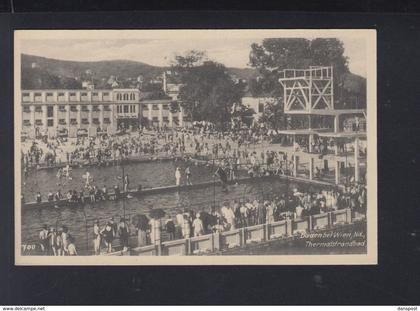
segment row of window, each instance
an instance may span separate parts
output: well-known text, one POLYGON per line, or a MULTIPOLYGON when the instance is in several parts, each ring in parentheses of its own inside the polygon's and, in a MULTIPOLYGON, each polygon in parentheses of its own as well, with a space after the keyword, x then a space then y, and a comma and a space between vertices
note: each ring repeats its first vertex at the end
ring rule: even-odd
MULTIPOLYGON (((159 108, 157 104, 153 104, 152 106, 152 110, 159 110, 159 108)), ((163 104, 162 107, 163 110, 167 110, 169 109, 169 105, 167 104, 163 104)), ((149 109, 148 105, 144 105, 143 110, 149 110, 149 109)))
MULTIPOLYGON (((117 113, 136 113, 136 105, 117 105, 117 113)), ((70 111, 74 112, 78 112, 77 105, 69 105, 70 111)), ((66 105, 59 105, 57 109, 61 112, 66 112, 66 105)), ((99 105, 92 105, 92 112, 99 112, 100 110, 99 105)), ((30 107, 31 106, 25 105, 23 107, 23 112, 27 113, 31 112, 30 107)), ((89 112, 89 106, 81 105, 81 111, 89 112)), ((111 111, 110 105, 103 105, 103 111, 111 111)), ((41 112, 43 111, 41 106, 35 106, 35 112, 41 112)), ((159 106, 156 104, 152 104, 152 110, 159 110, 159 106)), ((163 104, 162 107, 163 110, 169 110, 169 104, 163 104)), ((48 106, 47 109, 52 112, 54 106, 48 106)), ((143 110, 147 110, 149 109, 148 105, 144 105, 143 110)), ((260 113, 260 106, 259 111, 260 113)))
POLYGON ((135 113, 136 111, 136 105, 118 105, 117 108, 117 113, 135 113))
MULTIPOLYGON (((78 124, 77 119, 71 117, 70 121, 70 125, 76 125, 78 124)), ((36 119, 35 121, 35 125, 38 126, 42 126, 44 122, 40 119, 36 119)), ((54 121, 53 119, 49 119, 48 121, 47 119, 47 126, 49 127, 54 126, 54 121)), ((30 120, 25 119, 27 120, 23 120, 23 125, 26 126, 30 126, 32 125, 30 121, 30 120)), ((66 125, 67 123, 65 119, 59 119, 58 122, 59 125, 66 125)), ((89 120, 86 118, 82 118, 81 120, 81 124, 89 124, 89 120)), ((92 120, 92 124, 100 124, 99 118, 93 118, 92 120)), ((104 118, 103 124, 110 124, 111 122, 110 118, 104 118)))
MULTIPOLYGON (((35 93, 34 94, 34 102, 42 102, 42 93, 37 92, 35 93)), ((64 101, 66 100, 65 93, 60 91, 57 95, 57 100, 60 101, 64 101)), ((45 95, 46 101, 54 101, 54 94, 49 92, 48 91, 45 95)), ((30 93, 22 93, 22 101, 27 102, 31 101, 30 100, 30 93)), ((70 92, 69 95, 69 100, 72 101, 77 101, 77 93, 75 92, 70 92)), ((87 92, 83 92, 81 93, 80 94, 80 99, 83 100, 88 100, 88 94, 87 92)), ((102 95, 103 100, 110 100, 110 93, 105 91, 102 95)), ((99 100, 99 93, 97 92, 93 92, 92 95, 92 100, 99 100)))
MULTIPOLYGON (((44 122, 40 119, 36 119, 35 121, 35 125, 38 126, 42 126, 44 122)), ((54 126, 54 120, 52 119, 48 119, 47 122, 47 126, 50 127, 54 126)), ((71 118, 70 121, 70 125, 77 125, 78 123, 76 118, 71 118)), ((59 125, 67 125, 67 123, 65 119, 59 119, 58 122, 59 125)), ((85 124, 83 125, 89 124, 89 120, 86 118, 82 118, 81 120, 81 124, 85 124)), ((25 119, 24 121, 23 119, 23 125, 26 126, 31 126, 30 120, 25 119)), ((99 118, 92 118, 92 124, 100 124, 99 118)), ((109 124, 111 123, 110 118, 104 118, 103 123, 105 124, 109 124)), ((153 117, 151 122, 159 122, 159 118, 157 117, 153 117)), ((168 117, 163 117, 162 120, 164 122, 169 122, 169 121, 168 117)), ((173 122, 176 123, 178 122, 178 117, 173 117, 173 122)), ((189 120, 188 116, 183 118, 184 122, 189 120)))
POLYGON ((118 101, 119 100, 135 100, 135 94, 133 93, 129 93, 131 94, 126 93, 122 94, 123 93, 118 93, 116 97, 118 101))
MULTIPOLYGON (((62 112, 66 112, 67 110, 65 105, 59 105, 58 107, 58 111, 62 112)), ((23 112, 27 113, 31 113, 30 106, 23 106, 23 112)), ((93 105, 92 107, 92 111, 95 112, 99 112, 100 110, 99 106, 97 105, 93 105)), ((76 105, 70 105, 70 111, 75 112, 79 111, 78 110, 76 105)), ((111 111, 111 109, 109 105, 104 105, 103 107, 103 111, 111 111)), ((81 111, 85 111, 86 112, 90 111, 88 106, 81 106, 81 111)), ((42 107, 38 106, 35 107, 35 112, 43 112, 42 107)), ((53 113, 53 106, 48 106, 47 109, 47 113, 53 113)))

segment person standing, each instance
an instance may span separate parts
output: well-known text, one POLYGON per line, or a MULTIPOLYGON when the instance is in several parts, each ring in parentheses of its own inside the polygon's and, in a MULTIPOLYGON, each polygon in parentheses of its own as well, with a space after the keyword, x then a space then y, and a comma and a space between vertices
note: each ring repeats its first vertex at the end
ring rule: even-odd
POLYGON ((63 254, 63 248, 62 235, 62 231, 60 230, 58 230, 56 237, 56 242, 57 256, 62 256, 63 254))
POLYGON ((177 167, 175 172, 176 186, 180 186, 181 180, 181 172, 179 167, 177 167))
POLYGON ((185 239, 186 239, 190 238, 191 224, 187 214, 184 214, 184 217, 182 229, 182 234, 184 238, 185 239))
POLYGON ((149 223, 151 228, 150 235, 151 244, 160 244, 161 236, 161 224, 160 219, 154 218, 152 218, 149 223))
POLYGON ((222 184, 222 187, 223 191, 227 192, 227 175, 224 169, 220 166, 219 165, 215 173, 219 178, 222 184))
POLYGON ((124 177, 124 191, 126 194, 129 188, 129 177, 127 173, 124 177))
POLYGON ((93 234, 94 238, 93 241, 94 247, 94 251, 95 255, 100 255, 100 249, 101 237, 99 225, 99 220, 96 220, 94 224, 93 230, 93 234))
POLYGON ((118 233, 122 247, 123 247, 122 250, 124 252, 128 250, 129 238, 129 233, 128 226, 125 221, 125 219, 121 217, 118 226, 118 233))
POLYGON ((101 234, 103 237, 108 254, 112 252, 112 244, 114 237, 114 230, 112 225, 109 221, 101 232, 101 234))
POLYGON ((194 236, 198 236, 203 235, 204 229, 202 220, 200 218, 200 213, 197 213, 196 216, 195 220, 194 220, 192 225, 194 230, 194 236))
POLYGON ((48 236, 49 243, 49 247, 50 247, 52 251, 54 256, 58 256, 57 247, 57 233, 55 228, 52 228, 48 236))
POLYGON ((74 245, 75 239, 72 237, 69 238, 68 251, 68 255, 71 256, 76 256, 78 255, 75 244, 74 245))
POLYGON ((40 192, 38 190, 36 197, 36 201, 37 203, 41 203, 42 201, 42 197, 40 192))
POLYGON ((186 181, 187 185, 192 185, 191 179, 192 173, 191 175, 191 170, 189 166, 187 166, 186 170, 185 168, 186 181))
POLYGON ((226 213, 225 217, 226 221, 229 225, 229 230, 234 230, 236 229, 235 214, 232 207, 228 207, 226 213))
POLYGON ((63 255, 67 255, 68 253, 69 238, 68 229, 66 226, 63 226, 61 236, 61 238, 63 246, 63 255))
POLYGON ((178 238, 182 238, 182 232, 184 220, 184 215, 183 215, 181 210, 178 210, 178 211, 175 218, 176 220, 175 237, 178 238))
POLYGON ((49 253, 48 252, 48 238, 49 232, 47 224, 46 226, 45 224, 39 234, 39 236, 41 251, 45 254, 49 253))
POLYGON ((175 225, 172 219, 168 219, 166 222, 166 232, 167 232, 169 236, 169 240, 174 240, 175 238, 175 232, 176 230, 175 225))
POLYGON ((146 228, 139 226, 137 230, 138 239, 137 246, 139 247, 146 246, 147 244, 147 235, 146 228))

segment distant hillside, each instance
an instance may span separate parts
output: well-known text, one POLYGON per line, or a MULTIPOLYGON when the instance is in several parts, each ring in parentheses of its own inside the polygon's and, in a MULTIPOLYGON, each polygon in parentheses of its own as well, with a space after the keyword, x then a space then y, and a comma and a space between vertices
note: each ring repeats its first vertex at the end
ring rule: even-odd
MULTIPOLYGON (((91 62, 66 61, 24 54, 21 55, 22 73, 22 89, 50 88, 63 88, 81 86, 81 81, 77 81, 86 73, 87 70, 91 70, 94 74, 94 79, 100 81, 108 78, 114 76, 121 80, 129 78, 135 78, 141 75, 147 80, 154 78, 163 72, 167 67, 152 66, 141 62, 122 60, 101 61, 91 62)), ((256 70, 248 68, 228 68, 230 73, 241 79, 246 79, 255 76, 256 70)))

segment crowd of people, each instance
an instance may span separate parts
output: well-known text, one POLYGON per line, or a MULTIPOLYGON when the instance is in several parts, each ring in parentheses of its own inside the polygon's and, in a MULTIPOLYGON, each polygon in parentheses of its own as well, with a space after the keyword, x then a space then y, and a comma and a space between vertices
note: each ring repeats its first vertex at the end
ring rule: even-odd
MULTIPOLYGON (((335 189, 316 191, 299 191, 296 187, 290 192, 274 195, 271 199, 251 198, 242 198, 224 202, 219 206, 212 205, 207 210, 203 209, 199 211, 194 210, 180 209, 173 211, 166 216, 154 216, 150 218, 144 215, 133 216, 130 222, 122 216, 116 223, 113 218, 103 221, 95 220, 92 231, 93 241, 93 253, 97 255, 113 252, 117 250, 127 250, 131 247, 138 247, 157 244, 167 240, 182 239, 213 233, 219 233, 244 227, 290 219, 301 219, 309 216, 336 210, 348 208, 355 212, 366 214, 367 198, 366 187, 360 184, 355 184, 342 190, 335 189), (137 243, 133 242, 137 236, 137 243)), ((41 248, 43 253, 47 255, 77 255, 75 240, 70 234, 65 226, 59 229, 45 225, 39 234, 41 248)))
POLYGON ((105 134, 92 137, 62 138, 64 137, 33 139, 28 139, 22 143, 22 158, 23 166, 28 168, 61 164, 101 164, 141 156, 156 157, 161 156, 172 157, 181 156, 186 153, 197 156, 205 156, 215 158, 228 157, 241 150, 249 149, 249 145, 263 142, 268 136, 255 130, 228 132, 204 131, 204 129, 184 129, 166 130, 158 129, 150 131, 144 129, 137 132, 128 132, 124 135, 109 135, 105 134))

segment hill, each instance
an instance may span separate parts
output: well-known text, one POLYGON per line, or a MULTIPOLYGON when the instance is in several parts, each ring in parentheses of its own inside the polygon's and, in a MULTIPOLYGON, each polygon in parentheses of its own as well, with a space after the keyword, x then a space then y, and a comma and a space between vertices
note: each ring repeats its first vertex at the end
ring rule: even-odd
MULTIPOLYGON (((24 54, 21 55, 22 75, 22 88, 27 89, 46 88, 44 89, 64 88, 68 88, 70 83, 72 88, 81 85, 80 78, 84 76, 88 70, 94 73, 94 79, 99 81, 107 79, 111 76, 115 76, 122 80, 130 78, 136 78, 141 74, 146 81, 156 77, 162 73, 168 67, 163 67, 155 66, 136 61, 122 60, 99 61, 91 62, 84 62, 60 60, 24 54), (62 83, 64 79, 66 83, 62 83)), ((230 73, 241 79, 247 79, 255 75, 255 70, 250 68, 227 68, 230 73)))

